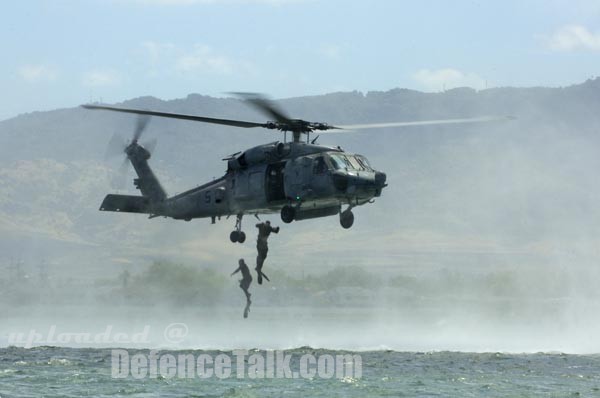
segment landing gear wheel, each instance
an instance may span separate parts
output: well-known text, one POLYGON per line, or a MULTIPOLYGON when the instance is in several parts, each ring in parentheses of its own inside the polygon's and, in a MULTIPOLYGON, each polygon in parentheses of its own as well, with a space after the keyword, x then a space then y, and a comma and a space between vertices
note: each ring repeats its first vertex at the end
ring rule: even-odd
POLYGON ((231 242, 236 243, 236 242, 240 243, 244 243, 246 239, 246 235, 242 230, 241 232, 242 224, 242 220, 243 214, 237 214, 236 219, 235 230, 230 233, 230 238, 231 242))
POLYGON ((285 205, 281 210, 281 218, 284 223, 290 223, 294 220, 295 216, 295 209, 289 205, 285 205))
POLYGON ((349 229, 353 224, 354 220, 354 216, 352 212, 349 210, 347 210, 341 213, 340 214, 340 222, 341 226, 345 229, 349 229))

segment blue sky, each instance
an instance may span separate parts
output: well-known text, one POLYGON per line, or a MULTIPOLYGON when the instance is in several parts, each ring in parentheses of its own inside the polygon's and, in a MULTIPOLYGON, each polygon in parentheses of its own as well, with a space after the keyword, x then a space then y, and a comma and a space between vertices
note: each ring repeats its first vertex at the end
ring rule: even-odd
POLYGON ((74 106, 90 101, 116 102, 144 95, 151 95, 164 99, 184 97, 191 92, 218 96, 233 91, 255 91, 267 93, 276 98, 355 90, 386 90, 398 87, 435 91, 467 85, 478 89, 501 86, 562 86, 580 82, 600 74, 600 2, 579 0, 434 1, 348 0, 116 0, 47 1, 6 2, 0 15, 0 41, 3 54, 0 66, 0 120, 26 112, 74 106))

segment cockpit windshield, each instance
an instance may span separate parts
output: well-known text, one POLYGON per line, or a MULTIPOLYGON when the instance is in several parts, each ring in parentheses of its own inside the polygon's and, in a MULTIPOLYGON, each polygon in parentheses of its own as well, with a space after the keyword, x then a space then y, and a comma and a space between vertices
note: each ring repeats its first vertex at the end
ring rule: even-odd
POLYGON ((372 171, 373 170, 367 158, 361 155, 355 155, 356 159, 362 166, 364 170, 372 171))
POLYGON ((362 166, 354 156, 347 156, 347 158, 355 170, 363 170, 363 168, 362 166))
POLYGON ((367 160, 361 155, 350 155, 335 153, 330 153, 329 157, 332 165, 334 169, 343 169, 363 171, 370 171, 372 170, 367 160))

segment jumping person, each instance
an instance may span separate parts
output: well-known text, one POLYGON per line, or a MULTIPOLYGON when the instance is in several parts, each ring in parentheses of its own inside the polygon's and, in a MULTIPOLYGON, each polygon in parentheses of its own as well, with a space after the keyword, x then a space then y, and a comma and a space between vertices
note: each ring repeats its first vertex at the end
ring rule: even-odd
POLYGON ((250 285, 252 281, 252 277, 248 267, 244 260, 245 259, 240 259, 238 268, 230 275, 232 276, 238 272, 241 272, 242 278, 240 281, 240 287, 244 292, 246 296, 247 301, 246 306, 244 312, 244 318, 247 318, 250 307, 251 301, 250 299, 251 295, 248 290, 250 285))
POLYGON ((258 282, 260 284, 262 284, 262 279, 263 277, 269 281, 269 278, 262 272, 262 268, 268 252, 268 245, 267 240, 271 232, 278 233, 280 229, 279 227, 271 227, 270 221, 267 220, 266 222, 257 224, 256 225, 259 231, 257 241, 257 249, 258 253, 256 263, 256 267, 258 282))

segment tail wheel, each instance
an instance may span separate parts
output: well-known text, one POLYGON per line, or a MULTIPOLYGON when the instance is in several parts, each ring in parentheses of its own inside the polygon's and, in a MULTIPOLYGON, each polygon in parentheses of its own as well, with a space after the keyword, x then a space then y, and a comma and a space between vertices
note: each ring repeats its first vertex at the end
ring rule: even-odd
POLYGON ((340 214, 340 222, 341 226, 345 229, 349 229, 353 224, 354 220, 354 216, 352 212, 349 210, 347 210, 341 213, 340 214))
POLYGON ((284 223, 290 223, 294 220, 295 216, 295 209, 288 205, 285 205, 281 210, 281 218, 284 223))

